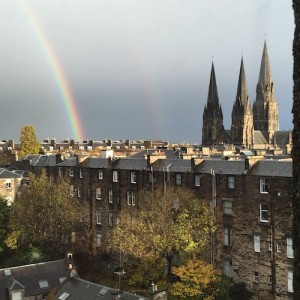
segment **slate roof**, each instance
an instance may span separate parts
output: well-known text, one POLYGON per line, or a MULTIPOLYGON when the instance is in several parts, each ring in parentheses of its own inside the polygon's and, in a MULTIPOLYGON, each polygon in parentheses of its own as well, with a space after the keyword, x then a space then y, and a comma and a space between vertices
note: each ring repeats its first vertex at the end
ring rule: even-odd
POLYGON ((266 140, 261 131, 255 130, 254 131, 254 144, 268 144, 267 140, 266 140))
POLYGON ((274 138, 274 143, 278 145, 285 145, 289 143, 290 139, 291 132, 289 131, 276 131, 274 134, 273 140, 274 138))
POLYGON ((287 177, 292 177, 292 161, 290 160, 286 161, 274 160, 259 160, 247 173, 248 175, 265 176, 287 177))
POLYGON ((31 160, 31 165, 38 167, 41 167, 52 166, 56 165, 56 156, 54 155, 28 155, 23 158, 23 161, 31 160))
MULTIPOLYGON (((112 300, 112 294, 117 292, 115 289, 111 288, 84 280, 77 277, 71 277, 62 283, 60 288, 57 291, 54 299, 57 300, 61 299, 74 300, 112 300)), ((120 299, 129 300, 148 300, 149 298, 144 297, 126 292, 122 292, 120 299)))
POLYGON ((193 168, 193 172, 205 174, 210 174, 213 170, 215 174, 236 175, 240 175, 244 173, 245 171, 245 161, 243 160, 238 161, 222 160, 203 160, 201 163, 193 168))
POLYGON ((0 177, 1 179, 12 178, 22 178, 22 176, 6 169, 4 168, 0 168, 0 177))
POLYGON ((112 166, 113 169, 130 170, 142 170, 146 168, 147 166, 147 160, 144 158, 139 159, 137 158, 124 158, 113 161, 112 166))
POLYGON ((153 163, 152 166, 154 171, 165 171, 169 170, 171 172, 187 172, 191 170, 191 162, 190 160, 178 159, 159 159, 153 163))
POLYGON ((67 159, 60 163, 56 164, 56 166, 61 167, 72 167, 76 166, 77 162, 77 158, 76 157, 72 157, 72 158, 67 159))
POLYGON ((9 268, 4 269, 0 269, 0 299, 4 300, 8 299, 7 288, 14 289, 25 288, 25 297, 37 295, 45 294, 49 293, 51 289, 60 285, 60 279, 67 278, 66 261, 64 260, 60 260, 35 264, 28 265, 9 268), (46 280, 48 284, 44 283, 44 288, 40 286, 40 281, 44 281, 46 280))
POLYGON ((99 169, 107 167, 109 163, 109 159, 107 158, 87 157, 83 162, 82 162, 78 165, 80 166, 93 169, 99 169))

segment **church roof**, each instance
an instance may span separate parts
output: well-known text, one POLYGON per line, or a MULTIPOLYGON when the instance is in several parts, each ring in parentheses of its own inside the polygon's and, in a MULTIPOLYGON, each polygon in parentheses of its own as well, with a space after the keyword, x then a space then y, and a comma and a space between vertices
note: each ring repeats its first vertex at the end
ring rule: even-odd
POLYGON ((257 130, 254 130, 254 144, 258 145, 259 144, 268 144, 267 140, 266 140, 261 131, 257 130))

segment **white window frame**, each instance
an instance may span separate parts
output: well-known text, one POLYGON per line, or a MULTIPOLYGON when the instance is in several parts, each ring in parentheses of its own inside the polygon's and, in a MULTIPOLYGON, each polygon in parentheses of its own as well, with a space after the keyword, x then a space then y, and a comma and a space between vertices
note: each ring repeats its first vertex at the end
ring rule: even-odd
POLYGON ((134 183, 134 185, 137 181, 137 172, 135 171, 131 171, 131 183, 134 183))
POLYGON ((276 252, 278 253, 282 253, 282 247, 283 249, 282 244, 281 242, 277 242, 276 245, 276 252))
POLYGON ((118 171, 117 170, 113 170, 113 182, 118 182, 118 171))
POLYGON ((181 186, 182 184, 182 174, 180 173, 175 173, 175 185, 177 186, 181 186))
POLYGON ((111 189, 109 189, 108 193, 109 194, 108 197, 109 195, 108 200, 109 203, 113 203, 113 190, 111 189))
POLYGON ((127 204, 130 205, 135 206, 136 204, 136 193, 133 191, 127 191, 127 204))
POLYGON ((11 190, 12 186, 12 183, 11 185, 12 181, 11 179, 7 179, 6 182, 6 190, 11 190))
POLYGON ((96 188, 95 194, 96 192, 96 198, 97 200, 101 200, 101 188, 100 187, 96 188))
POLYGON ((74 196, 74 185, 70 185, 70 196, 74 196))
POLYGON ((103 171, 101 168, 98 172, 98 179, 101 180, 103 179, 103 171))
POLYGON ((224 245, 227 246, 232 246, 233 238, 233 232, 231 227, 224 227, 224 245))
POLYGON ((254 271, 253 274, 253 282, 255 283, 259 283, 259 272, 258 271, 254 271))
POLYGON ((269 241, 269 249, 268 249, 271 253, 272 251, 272 243, 273 242, 269 241))
POLYGON ((254 252, 259 253, 261 249, 261 244, 260 235, 254 235, 254 252))
POLYGON ((233 213, 232 206, 233 202, 232 200, 224 199, 222 200, 223 204, 223 211, 225 215, 232 215, 233 213))
POLYGON ((101 232, 97 232, 96 235, 96 247, 101 247, 102 245, 102 233, 101 232))
POLYGON ((82 178, 83 178, 83 171, 80 167, 79 172, 79 177, 82 178))
POLYGON ((287 254, 287 258, 294 258, 293 245, 293 239, 291 237, 287 237, 286 242, 286 248, 287 254))
POLYGON ((233 277, 233 272, 232 261, 230 260, 225 260, 224 263, 224 275, 228 277, 233 277))
POLYGON ((96 211, 96 224, 101 225, 102 223, 102 212, 100 211, 96 211))
POLYGON ((227 185, 228 189, 235 189, 236 187, 236 177, 232 175, 228 175, 227 178, 227 185))
POLYGON ((269 206, 266 204, 260 204, 260 222, 263 222, 268 223, 269 219, 268 221, 269 217, 269 206), (265 215, 266 213, 266 217, 265 215))
POLYGON ((81 190, 79 186, 77 189, 77 197, 80 198, 81 196, 81 190))
POLYGON ((71 167, 69 169, 69 175, 70 177, 74 177, 74 169, 75 168, 71 167))
POLYGON ((195 186, 199 187, 201 184, 201 175, 199 174, 195 174, 194 179, 194 186, 195 186))
POLYGON ((289 293, 293 293, 294 292, 293 287, 293 270, 289 269, 288 272, 287 276, 288 284, 288 291, 289 293))
POLYGON ((260 193, 264 194, 268 194, 269 192, 269 179, 267 178, 260 178, 260 193))

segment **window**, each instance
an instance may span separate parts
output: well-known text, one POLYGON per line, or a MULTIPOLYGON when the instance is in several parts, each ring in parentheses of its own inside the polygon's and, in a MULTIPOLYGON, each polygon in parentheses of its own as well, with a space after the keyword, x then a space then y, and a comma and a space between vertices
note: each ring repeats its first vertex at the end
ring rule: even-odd
POLYGON ((79 173, 79 177, 82 178, 83 178, 83 171, 80 167, 79 173))
POLYGON ((102 220, 101 211, 97 211, 96 214, 96 224, 101 225, 102 224, 102 220))
POLYGON ((235 176, 228 176, 227 179, 227 185, 228 189, 235 189, 235 176))
POLYGON ((74 185, 71 185, 70 188, 70 195, 73 196, 74 196, 74 185))
POLYGON ((269 180, 266 178, 260 178, 260 193, 268 194, 269 190, 269 180))
POLYGON ((260 252, 260 235, 254 235, 254 251, 256 252, 260 252))
POLYGON ((62 177, 62 168, 60 167, 58 167, 58 173, 59 177, 62 177))
POLYGON ((98 171, 98 176, 99 180, 102 180, 103 178, 103 170, 102 169, 98 171))
POLYGON ((270 240, 269 245, 269 251, 272 252, 272 242, 270 240))
POLYGON ((96 235, 96 247, 101 247, 102 245, 102 233, 98 232, 96 235))
POLYGON ((118 182, 118 171, 114 170, 113 173, 113 182, 118 182))
POLYGON ((136 183, 137 177, 136 171, 131 171, 131 183, 136 183))
POLYGON ((22 300, 23 298, 22 292, 20 291, 12 291, 12 300, 22 300))
POLYGON ((232 210, 232 201, 230 200, 223 200, 223 208, 224 214, 228 215, 232 215, 233 211, 232 210))
POLYGON ((11 189, 11 180, 9 179, 10 180, 6 180, 6 189, 11 189))
POLYGON ((40 288, 48 288, 49 286, 48 281, 46 280, 40 280, 39 283, 40 288))
POLYGON ((293 247, 293 241, 291 237, 288 237, 286 241, 287 245, 286 248, 287 246, 287 258, 294 258, 293 247))
POLYGON ((112 212, 108 212, 108 224, 109 226, 113 226, 113 213, 112 212))
POLYGON ((194 185, 196 186, 200 186, 201 175, 199 174, 195 174, 194 181, 194 185))
POLYGON ((109 189, 109 203, 113 203, 113 193, 112 189, 109 189))
POLYGON ((233 275, 232 261, 230 260, 225 260, 224 265, 224 275, 229 276, 227 277, 232 277, 233 275))
POLYGON ((288 292, 293 293, 293 270, 288 270, 288 292))
POLYGON ((258 283, 259 281, 259 273, 256 271, 254 271, 253 274, 253 281, 254 283, 258 283))
POLYGON ((224 230, 224 245, 228 246, 232 246, 232 229, 229 227, 225 227, 224 230))
POLYGON ((272 284, 273 279, 272 281, 272 275, 269 275, 269 279, 268 277, 269 280, 268 281, 269 285, 273 285, 272 284))
POLYGON ((101 200, 101 188, 96 188, 96 199, 101 200))
POLYGON ((136 195, 134 191, 128 191, 127 194, 127 201, 128 205, 130 205, 135 206, 136 200, 136 195))
POLYGON ((74 169, 73 168, 69 168, 69 176, 72 177, 74 176, 74 169))
POLYGON ((264 204, 260 204, 260 221, 263 222, 268 222, 268 205, 264 204))
POLYGON ((78 187, 77 191, 77 195, 79 199, 81 196, 81 191, 80 187, 78 187))
POLYGON ((175 182, 176 186, 181 186, 182 180, 182 175, 180 173, 176 173, 175 178, 175 182))
POLYGON ((282 243, 281 242, 277 242, 276 245, 276 251, 279 253, 283 252, 282 251, 282 243))

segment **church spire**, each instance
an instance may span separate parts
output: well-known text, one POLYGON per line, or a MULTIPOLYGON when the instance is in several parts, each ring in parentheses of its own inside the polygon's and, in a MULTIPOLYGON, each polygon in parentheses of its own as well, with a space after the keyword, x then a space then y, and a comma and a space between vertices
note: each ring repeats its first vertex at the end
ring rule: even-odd
POLYGON ((212 63, 210 78, 209 88, 208 92, 207 103, 204 109, 203 116, 202 139, 202 145, 210 145, 218 143, 220 136, 224 134, 223 120, 223 116, 222 109, 219 103, 218 93, 217 88, 215 72, 214 68, 214 64, 212 63))
POLYGON ((232 116, 231 137, 233 144, 238 145, 243 145, 249 148, 253 143, 253 116, 251 107, 247 91, 247 86, 243 59, 242 57, 241 62, 239 76, 237 91, 236 98, 232 111, 232 116))
POLYGON ((247 86, 245 73, 243 59, 242 57, 241 61, 239 77, 237 92, 236 98, 236 102, 237 102, 239 98, 241 103, 244 107, 247 103, 248 99, 247 90, 247 86))
POLYGON ((262 57, 261 62, 260 72, 259 74, 258 85, 260 85, 260 87, 264 89, 265 88, 268 86, 270 87, 273 82, 272 83, 272 78, 269 61, 267 47, 266 41, 265 39, 264 45, 262 57))
POLYGON ((279 126, 278 107, 275 97, 274 85, 273 83, 270 66, 267 48, 266 40, 265 39, 258 81, 256 91, 256 99, 253 105, 254 129, 261 131, 268 142, 272 143, 274 132, 279 130, 279 126))

